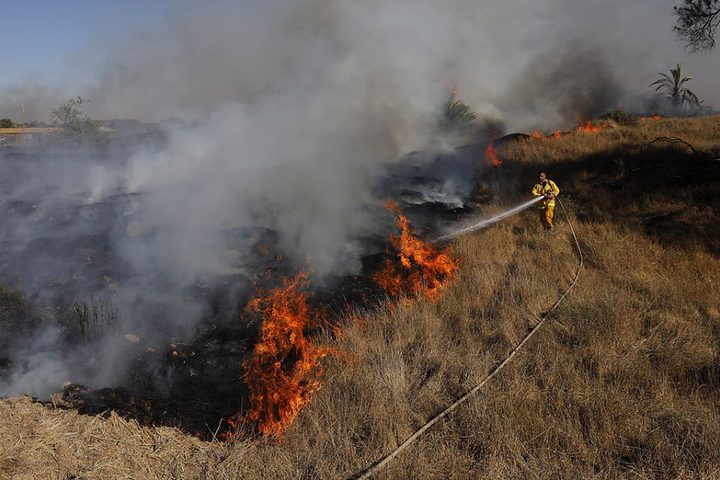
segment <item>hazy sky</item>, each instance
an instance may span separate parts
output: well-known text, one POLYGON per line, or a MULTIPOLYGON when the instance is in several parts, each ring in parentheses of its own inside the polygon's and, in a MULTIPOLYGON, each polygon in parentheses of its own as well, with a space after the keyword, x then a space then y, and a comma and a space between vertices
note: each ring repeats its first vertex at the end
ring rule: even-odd
POLYGON ((5 44, 0 71, 0 114, 22 121, 47 120, 51 108, 70 96, 81 95, 88 101, 86 112, 99 118, 132 117, 154 120, 185 112, 197 113, 199 104, 210 112, 230 99, 244 101, 236 92, 254 83, 250 97, 267 94, 268 80, 293 58, 303 58, 326 39, 357 42, 356 50, 374 41, 374 32, 391 25, 398 30, 383 33, 385 42, 374 46, 379 56, 398 52, 397 64, 406 64, 408 72, 422 59, 422 50, 433 49, 452 35, 461 54, 448 51, 438 62, 447 64, 450 73, 460 63, 484 63, 486 70, 470 71, 462 78, 462 97, 475 108, 488 99, 497 100, 497 90, 518 76, 532 77, 538 69, 523 72, 522 65, 544 49, 579 49, 578 40, 604 53, 606 63, 621 83, 637 94, 650 94, 646 85, 680 61, 685 64, 687 73, 695 77, 691 87, 716 109, 720 104, 715 78, 720 67, 720 50, 698 56, 685 51, 673 31, 672 0, 522 0, 502 2, 451 0, 426 16, 412 3, 395 8, 381 1, 373 16, 362 22, 349 13, 336 32, 327 31, 330 5, 337 11, 359 9, 362 2, 335 0, 210 0, 203 2, 188 0, 0 0, 0 24, 5 44), (262 49, 274 51, 285 41, 280 57, 267 56, 262 49), (462 9, 472 12, 470 22, 452 12, 462 9), (243 55, 255 43, 259 55, 243 55), (299 37, 287 43, 288 32, 299 37), (352 37, 365 27, 366 33, 352 37), (314 15, 313 24, 305 19, 314 15))
POLYGON ((135 30, 144 30, 161 21, 171 8, 170 0, 61 0, 0 0, 0 22, 4 44, 9 48, 3 48, 0 75, 0 84, 18 81, 30 75, 40 74, 45 77, 61 77, 59 81, 77 81, 72 66, 91 44, 110 42, 135 30))
MULTIPOLYGON (((135 30, 140 32, 162 22, 163 18, 187 7, 185 0, 61 0, 0 0, 0 23, 5 44, 13 47, 2 50, 3 61, 0 76, 0 84, 16 81, 30 74, 40 74, 50 76, 60 75, 63 80, 75 81, 72 65, 76 57, 85 54, 89 45, 100 43, 109 43, 135 30)), ((644 0, 649 3, 667 5, 668 11, 672 9, 673 0, 644 0)), ((222 3, 210 0, 209 4, 222 3)))

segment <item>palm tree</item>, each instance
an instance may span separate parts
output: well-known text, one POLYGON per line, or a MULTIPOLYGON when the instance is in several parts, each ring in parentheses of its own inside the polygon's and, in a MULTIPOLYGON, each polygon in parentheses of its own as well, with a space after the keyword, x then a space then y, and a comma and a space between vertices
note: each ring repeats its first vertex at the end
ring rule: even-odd
POLYGON ((451 92, 448 96, 443 107, 443 111, 441 119, 441 124, 446 128, 452 128, 466 126, 475 120, 477 116, 477 113, 473 112, 470 106, 459 100, 454 92, 451 92))
POLYGON ((671 104, 674 108, 681 108, 687 104, 692 107, 698 106, 702 103, 694 93, 683 85, 692 80, 692 77, 683 77, 682 70, 682 64, 677 64, 676 69, 670 69, 671 76, 664 73, 659 73, 661 78, 650 84, 649 87, 656 86, 655 91, 663 91, 667 98, 667 102, 671 104))

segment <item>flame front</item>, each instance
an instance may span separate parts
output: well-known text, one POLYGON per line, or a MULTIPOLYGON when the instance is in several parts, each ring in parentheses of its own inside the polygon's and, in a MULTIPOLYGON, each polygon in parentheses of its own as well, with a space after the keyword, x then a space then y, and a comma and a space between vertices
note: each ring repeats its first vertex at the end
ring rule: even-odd
POLYGON ((485 150, 485 157, 487 162, 494 167, 499 167, 502 163, 495 150, 492 144, 490 142, 485 150))
POLYGON ((568 132, 556 131, 550 135, 546 135, 542 132, 538 130, 534 130, 529 136, 534 140, 555 140, 560 138, 568 132))
POLYGON ((305 331, 309 324, 322 324, 322 315, 311 308, 307 302, 307 295, 303 290, 308 286, 308 273, 302 273, 291 279, 285 279, 280 287, 259 295, 249 303, 249 308, 262 314, 264 318, 259 338, 253 349, 252 356, 246 361, 244 379, 249 388, 249 409, 245 418, 255 424, 260 432, 265 435, 278 436, 290 426, 301 410, 310 400, 311 396, 321 387, 320 379, 323 372, 320 362, 323 357, 334 353, 333 349, 316 345, 306 337, 305 331))
POLYGON ((584 124, 580 124, 577 128, 578 131, 588 133, 597 133, 607 128, 609 124, 605 122, 598 124, 594 124, 589 120, 584 124))
MULTIPOLYGON (((584 123, 580 123, 576 128, 575 131, 586 133, 597 133, 606 129, 610 126, 608 122, 593 123, 589 120, 584 123)), ((542 132, 538 130, 534 130, 529 136, 534 140, 556 140, 568 134, 572 133, 572 130, 568 131, 556 131, 550 135, 546 135, 542 132)))
POLYGON ((391 236, 390 241, 395 252, 394 258, 385 261, 381 270, 373 275, 373 280, 391 296, 398 297, 409 294, 417 296, 424 295, 432 299, 436 299, 446 280, 450 278, 458 268, 458 264, 448 253, 420 240, 412 234, 409 220, 401 212, 399 208, 394 202, 390 201, 386 207, 397 215, 397 224, 401 231, 400 236, 391 236))
MULTIPOLYGON (((234 441, 239 426, 246 421, 252 423, 262 435, 278 437, 287 429, 321 386, 323 371, 321 361, 325 356, 338 354, 333 348, 316 346, 306 335, 306 329, 321 325, 332 325, 322 313, 309 306, 305 290, 308 285, 308 273, 301 273, 293 278, 283 280, 281 286, 267 292, 262 292, 249 302, 248 309, 260 313, 264 319, 260 329, 259 337, 250 357, 244 364, 245 371, 243 378, 249 389, 249 403, 246 415, 238 414, 226 420, 230 431, 221 437, 227 441, 234 441)), ((391 236, 390 241, 396 253, 384 262, 383 268, 372 276, 373 280, 392 297, 423 295, 436 300, 441 289, 459 266, 448 253, 420 240, 412 234, 409 221, 392 201, 386 207, 397 215, 397 224, 401 230, 400 236, 391 236)))

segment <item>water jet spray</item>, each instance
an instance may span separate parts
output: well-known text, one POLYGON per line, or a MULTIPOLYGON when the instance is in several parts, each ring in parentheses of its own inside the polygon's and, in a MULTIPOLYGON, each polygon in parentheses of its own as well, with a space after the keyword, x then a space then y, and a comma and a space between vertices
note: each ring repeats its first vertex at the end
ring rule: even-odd
POLYGON ((433 240, 432 243, 435 243, 446 240, 484 228, 506 218, 514 215, 524 210, 541 201, 544 197, 540 196, 504 211, 489 218, 480 221, 471 225, 452 231, 433 240))

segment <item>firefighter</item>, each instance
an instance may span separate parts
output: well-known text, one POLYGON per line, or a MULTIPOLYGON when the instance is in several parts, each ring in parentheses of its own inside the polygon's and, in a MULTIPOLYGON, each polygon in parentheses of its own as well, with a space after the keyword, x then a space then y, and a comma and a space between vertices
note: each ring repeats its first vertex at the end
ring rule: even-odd
POLYGON ((553 219, 555 204, 555 198, 561 192, 554 181, 548 179, 545 172, 541 172, 539 175, 539 182, 532 188, 532 193, 535 197, 543 196, 544 200, 540 204, 541 221, 545 229, 549 230, 553 228, 553 219))

